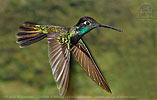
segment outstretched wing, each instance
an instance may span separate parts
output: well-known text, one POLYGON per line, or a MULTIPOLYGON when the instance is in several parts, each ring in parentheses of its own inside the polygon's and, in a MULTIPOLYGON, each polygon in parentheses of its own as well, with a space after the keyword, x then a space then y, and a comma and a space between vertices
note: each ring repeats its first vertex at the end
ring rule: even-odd
POLYGON ((80 39, 78 43, 75 45, 73 45, 72 49, 71 49, 77 60, 81 66, 88 75, 89 76, 90 76, 93 81, 94 81, 103 88, 107 90, 107 91, 111 93, 111 91, 108 84, 107 83, 107 82, 101 73, 94 61, 89 51, 81 39, 80 39))
POLYGON ((70 57, 70 53, 68 49, 67 44, 63 43, 59 43, 56 38, 57 33, 48 33, 48 47, 49 61, 52 69, 52 73, 54 76, 54 80, 56 81, 57 85, 57 87, 59 90, 60 95, 63 96, 65 95, 68 88, 69 78, 69 67, 70 57))

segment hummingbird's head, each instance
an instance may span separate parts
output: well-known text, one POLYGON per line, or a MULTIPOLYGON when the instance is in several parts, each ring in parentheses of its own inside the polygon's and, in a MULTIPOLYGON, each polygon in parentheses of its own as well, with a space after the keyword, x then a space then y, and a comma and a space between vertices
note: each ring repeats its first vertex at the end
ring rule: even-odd
POLYGON ((75 25, 76 29, 76 31, 77 31, 82 35, 88 32, 97 27, 103 27, 113 29, 117 31, 121 31, 120 32, 122 31, 111 26, 100 24, 94 19, 90 17, 84 16, 86 17, 81 17, 77 24, 75 25))

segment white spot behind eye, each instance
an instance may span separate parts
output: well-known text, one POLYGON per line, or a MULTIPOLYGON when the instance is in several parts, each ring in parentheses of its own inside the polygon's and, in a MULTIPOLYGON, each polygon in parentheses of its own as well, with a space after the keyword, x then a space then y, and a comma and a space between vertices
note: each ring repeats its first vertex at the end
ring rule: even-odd
POLYGON ((84 23, 86 26, 87 21, 85 21, 84 23))

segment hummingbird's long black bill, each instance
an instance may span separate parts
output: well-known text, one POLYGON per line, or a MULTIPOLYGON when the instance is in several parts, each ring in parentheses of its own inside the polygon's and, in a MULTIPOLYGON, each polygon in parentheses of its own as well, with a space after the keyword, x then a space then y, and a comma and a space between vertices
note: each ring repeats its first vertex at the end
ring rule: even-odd
POLYGON ((99 24, 98 27, 103 27, 112 29, 117 31, 122 32, 122 30, 118 29, 108 25, 99 24))

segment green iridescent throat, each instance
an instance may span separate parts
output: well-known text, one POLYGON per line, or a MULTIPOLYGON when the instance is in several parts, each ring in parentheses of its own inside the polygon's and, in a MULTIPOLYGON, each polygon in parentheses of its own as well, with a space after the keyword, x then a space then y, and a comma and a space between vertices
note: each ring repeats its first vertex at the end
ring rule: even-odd
POLYGON ((84 27, 86 28, 82 28, 79 32, 81 33, 79 34, 84 34, 85 33, 92 28, 90 27, 84 27))

